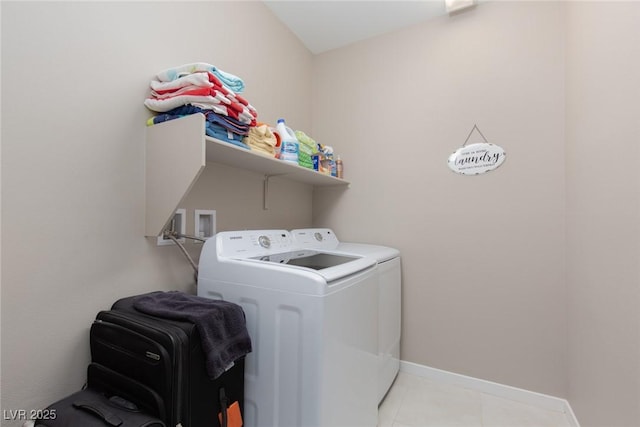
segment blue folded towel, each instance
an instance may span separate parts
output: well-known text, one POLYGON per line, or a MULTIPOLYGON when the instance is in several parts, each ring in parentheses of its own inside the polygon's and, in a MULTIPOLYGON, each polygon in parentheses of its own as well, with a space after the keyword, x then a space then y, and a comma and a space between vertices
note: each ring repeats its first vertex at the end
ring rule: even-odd
POLYGON ((244 81, 239 77, 221 70, 218 68, 214 68, 211 72, 215 75, 220 79, 222 83, 236 93, 243 93, 245 86, 244 81))
POLYGON ((168 319, 188 321, 194 323, 200 335, 202 348, 205 354, 207 372, 211 379, 215 379, 227 370, 234 362, 252 351, 251 342, 247 329, 244 312, 240 306, 230 302, 205 298, 176 291, 169 292, 154 292, 140 296, 134 300, 134 308, 146 314, 168 319))
POLYGON ((250 149, 250 147, 243 142, 243 136, 230 131, 221 126, 211 122, 207 121, 205 124, 205 131, 206 135, 237 146, 246 149, 250 149))

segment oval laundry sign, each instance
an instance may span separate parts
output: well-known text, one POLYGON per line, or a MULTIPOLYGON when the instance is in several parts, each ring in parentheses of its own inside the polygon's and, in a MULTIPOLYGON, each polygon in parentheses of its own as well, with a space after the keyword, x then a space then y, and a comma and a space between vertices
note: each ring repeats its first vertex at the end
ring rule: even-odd
POLYGON ((474 143, 460 148, 448 157, 448 165, 450 169, 457 173, 468 175, 472 175, 481 174, 496 169, 504 162, 506 153, 501 147, 490 143, 474 143))

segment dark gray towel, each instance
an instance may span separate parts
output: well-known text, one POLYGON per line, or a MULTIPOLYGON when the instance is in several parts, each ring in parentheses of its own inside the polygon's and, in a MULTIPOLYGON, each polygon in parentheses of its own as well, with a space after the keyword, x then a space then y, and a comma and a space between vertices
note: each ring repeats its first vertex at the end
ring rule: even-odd
POLYGON ((242 308, 238 305, 230 302, 205 298, 176 291, 169 292, 154 292, 140 296, 134 300, 134 307, 143 313, 167 319, 186 320, 195 324, 202 341, 202 348, 205 354, 207 372, 213 380, 223 373, 236 360, 252 351, 251 342, 246 326, 245 316, 242 308))

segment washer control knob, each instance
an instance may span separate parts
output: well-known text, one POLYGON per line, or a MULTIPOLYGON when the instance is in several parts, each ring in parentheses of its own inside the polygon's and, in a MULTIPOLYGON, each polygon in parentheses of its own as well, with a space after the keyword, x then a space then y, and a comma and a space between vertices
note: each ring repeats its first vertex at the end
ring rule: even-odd
POLYGON ((317 232, 314 235, 315 239, 320 242, 323 240, 323 237, 321 233, 317 232))
POLYGON ((270 241, 269 237, 263 235, 258 238, 258 240, 259 244, 264 248, 270 248, 271 244, 271 239, 270 241))

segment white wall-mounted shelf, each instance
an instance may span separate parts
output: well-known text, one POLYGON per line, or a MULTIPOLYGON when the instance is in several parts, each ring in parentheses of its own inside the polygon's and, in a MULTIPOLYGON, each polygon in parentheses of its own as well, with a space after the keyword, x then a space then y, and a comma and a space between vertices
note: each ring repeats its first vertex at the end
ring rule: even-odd
POLYGON ((271 176, 282 176, 287 179, 315 186, 347 186, 349 181, 326 175, 298 165, 273 158, 209 137, 205 135, 205 117, 201 113, 147 127, 146 137, 145 176, 145 236, 158 236, 171 219, 176 209, 191 189, 208 163, 217 163, 260 173, 265 176, 265 183, 271 176))

